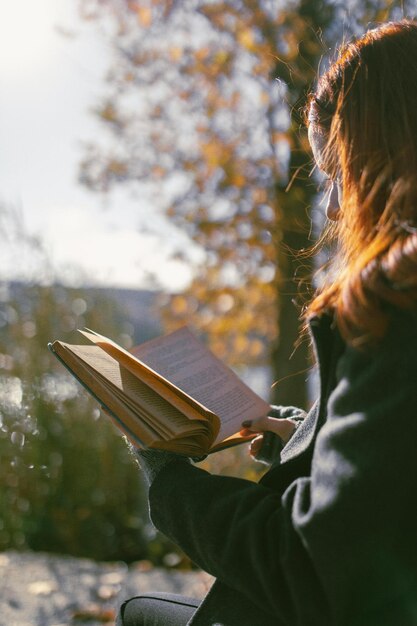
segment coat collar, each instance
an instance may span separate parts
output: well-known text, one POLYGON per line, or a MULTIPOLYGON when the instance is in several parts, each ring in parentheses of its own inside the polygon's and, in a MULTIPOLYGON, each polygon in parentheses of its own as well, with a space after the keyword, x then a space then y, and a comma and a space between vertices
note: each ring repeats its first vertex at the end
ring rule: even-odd
POLYGON ((281 453, 281 464, 289 461, 305 452, 313 443, 317 432, 324 422, 326 417, 326 409, 328 397, 335 383, 335 374, 336 364, 344 349, 345 345, 335 324, 333 316, 326 314, 312 318, 309 323, 310 333, 319 376, 319 396, 306 418, 283 449, 281 453))

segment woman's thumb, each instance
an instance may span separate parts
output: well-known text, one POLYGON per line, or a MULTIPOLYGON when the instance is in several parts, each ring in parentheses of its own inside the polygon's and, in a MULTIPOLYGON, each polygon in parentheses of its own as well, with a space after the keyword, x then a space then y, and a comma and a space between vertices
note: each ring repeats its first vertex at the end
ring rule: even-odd
POLYGON ((254 420, 246 421, 242 423, 242 427, 252 432, 262 432, 269 431, 276 434, 285 442, 289 440, 296 427, 296 423, 293 419, 274 418, 270 416, 265 416, 254 420))

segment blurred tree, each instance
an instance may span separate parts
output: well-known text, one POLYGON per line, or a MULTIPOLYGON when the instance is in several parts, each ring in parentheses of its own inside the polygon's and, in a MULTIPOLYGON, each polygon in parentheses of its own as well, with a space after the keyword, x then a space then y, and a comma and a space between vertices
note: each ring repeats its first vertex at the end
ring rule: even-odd
MULTIPOLYGON (((0 551, 9 549, 53 551, 104 560, 123 559, 127 561, 146 559, 156 564, 190 566, 189 560, 150 525, 140 474, 124 441, 105 416, 101 416, 97 403, 89 397, 47 349, 47 342, 57 338, 71 342, 77 340, 76 328, 86 326, 95 328, 127 347, 150 338, 159 332, 158 316, 153 309, 155 297, 149 292, 126 296, 123 290, 72 288, 54 283, 54 271, 41 240, 27 232, 20 212, 0 205, 0 253, 4 253, 4 263, 0 265, 0 551), (22 269, 22 277, 33 269, 33 279, 14 281, 7 279, 11 261, 14 273, 22 269)), ((230 450, 217 456, 217 472, 244 474, 246 470, 230 450)))
POLYGON ((110 294, 103 291, 68 288, 51 283, 53 272, 41 241, 27 233, 19 212, 0 206, 0 236, 3 251, 7 243, 17 250, 16 263, 23 257, 28 266, 36 266, 36 282, 10 282, 2 265, 0 272, 0 550, 27 548, 86 556, 101 559, 121 559, 160 558, 166 550, 166 543, 155 537, 148 520, 145 501, 139 475, 125 444, 106 417, 101 417, 97 406, 48 351, 47 342, 57 338, 70 340, 76 327, 90 326, 101 329, 127 346, 134 327, 110 294), (154 541, 149 542, 150 532, 154 541))
MULTIPOLYGON (((190 289, 169 299, 167 326, 188 322, 205 332, 214 351, 232 364, 272 362, 273 378, 281 383, 273 388, 273 402, 306 404, 305 371, 308 366, 308 347, 304 341, 294 353, 294 345, 299 332, 299 309, 293 302, 308 296, 313 265, 309 256, 297 254, 312 246, 310 210, 316 189, 310 180, 311 158, 302 116, 307 94, 313 83, 320 60, 327 52, 324 37, 332 46, 336 40, 358 30, 360 24, 383 20, 402 11, 403 2, 376 1, 343 3, 336 0, 302 0, 286 3, 270 0, 187 1, 159 0, 83 0, 80 6, 83 17, 99 23, 115 56, 106 80, 107 95, 94 111, 108 133, 87 146, 81 169, 81 181, 91 189, 106 192, 121 185, 138 188, 156 208, 163 211, 205 251, 204 261, 198 265, 190 289)), ((177 256, 187 258, 187 250, 181 249, 177 256)))
POLYGON ((101 417, 96 403, 87 396, 47 350, 48 340, 72 336, 74 327, 88 325, 106 328, 114 333, 117 324, 119 334, 124 328, 115 301, 99 293, 87 294, 83 291, 54 285, 48 286, 2 283, 0 350, 0 409, 1 417, 0 442, 0 549, 15 547, 61 552, 101 559, 123 558, 130 560, 149 556, 145 540, 148 522, 139 476, 124 442, 105 417, 101 417))

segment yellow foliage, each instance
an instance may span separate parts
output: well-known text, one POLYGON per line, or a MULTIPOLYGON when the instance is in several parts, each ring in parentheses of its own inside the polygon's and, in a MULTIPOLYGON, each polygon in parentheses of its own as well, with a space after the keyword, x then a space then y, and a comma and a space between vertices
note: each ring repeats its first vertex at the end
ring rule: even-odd
POLYGON ((113 159, 108 162, 107 167, 107 171, 114 176, 119 177, 126 175, 128 168, 126 163, 115 159, 113 159))
POLYGON ((225 158, 224 151, 222 147, 219 143, 215 141, 209 142, 202 142, 200 145, 201 151, 205 158, 205 163, 207 167, 210 171, 214 169, 224 162, 225 158))
POLYGON ((240 44, 246 49, 251 52, 255 52, 257 47, 253 30, 250 28, 244 28, 238 32, 237 39, 240 44))
POLYGON ((217 310, 221 313, 225 313, 232 309, 233 305, 235 304, 235 300, 233 296, 229 293, 222 293, 218 296, 216 306, 217 310))
POLYGON ((188 309, 188 305, 187 300, 184 296, 180 295, 173 297, 170 304, 171 306, 171 310, 174 315, 180 315, 186 313, 188 309))
POLYGON ((241 95, 238 91, 234 91, 230 99, 229 104, 229 105, 231 109, 235 109, 241 100, 241 95))
POLYGON ((152 15, 152 11, 150 7, 141 6, 140 2, 136 0, 127 0, 127 7, 132 13, 136 14, 138 22, 144 27, 148 27, 151 26, 153 20, 152 15))
POLYGON ((154 166, 152 169, 152 174, 154 178, 163 178, 166 173, 166 171, 163 167, 159 166, 154 166))
POLYGON ((204 47, 199 49, 194 52, 195 59, 200 62, 204 61, 209 57, 210 53, 210 48, 206 47, 204 47))
POLYGON ((224 65, 229 61, 230 57, 230 53, 226 50, 218 50, 214 55, 213 60, 216 65, 220 66, 224 65))
POLYGON ((182 58, 183 54, 183 50, 182 48, 178 46, 174 46, 169 49, 169 54, 170 58, 173 62, 177 62, 182 58))
POLYGON ((161 106, 160 105, 156 105, 153 109, 151 113, 151 117, 155 119, 160 118, 163 112, 163 110, 161 106))
POLYGON ((136 10, 139 23, 143 26, 146 27, 150 27, 152 23, 153 19, 152 18, 152 12, 150 8, 148 7, 143 7, 137 6, 136 10))
POLYGON ((264 188, 263 188, 256 187, 251 190, 253 202, 256 204, 266 204, 268 201, 268 191, 264 188))
POLYGON ((233 186, 240 188, 244 187, 246 183, 246 180, 243 174, 239 172, 234 171, 229 178, 229 183, 233 186))
POLYGON ((233 342, 233 348, 236 352, 238 354, 244 354, 248 349, 249 345, 249 341, 246 335, 243 335, 239 334, 234 337, 233 342))
POLYGON ((227 346, 223 341, 215 336, 212 336, 212 340, 210 346, 211 350, 215 353, 217 357, 223 360, 225 359, 228 351, 227 346))
MULTIPOLYGON (((287 84, 288 105, 300 101, 311 83, 316 64, 317 31, 314 14, 314 0, 311 0, 311 17, 299 16, 300 6, 283 6, 273 17, 260 2, 227 2, 219 1, 198 3, 198 9, 209 21, 207 28, 215 35, 189 54, 186 39, 167 38, 179 25, 170 22, 166 42, 149 34, 152 46, 142 46, 132 31, 131 65, 135 74, 137 66, 145 78, 143 89, 157 89, 167 77, 173 103, 155 98, 156 107, 146 122, 155 123, 162 139, 151 143, 157 155, 166 136, 165 154, 173 156, 172 171, 185 172, 190 181, 190 190, 166 212, 189 230, 195 242, 204 248, 210 262, 197 269, 195 278, 184 296, 174 295, 166 315, 194 324, 208 334, 215 350, 230 362, 266 360, 266 353, 277 335, 278 299, 288 295, 276 293, 281 285, 278 273, 274 276, 272 268, 279 262, 285 287, 291 279, 286 275, 280 245, 282 232, 288 231, 288 220, 283 220, 283 215, 299 213, 292 209, 309 198, 300 197, 302 184, 296 182, 292 193, 284 194, 280 166, 269 147, 286 141, 291 152, 291 165, 298 162, 308 147, 299 127, 292 126, 285 132, 273 131, 260 121, 274 100, 274 76, 287 84), (182 147, 178 150, 172 138, 172 121, 178 119, 178 131, 189 110, 194 117, 192 131, 198 135, 187 156, 182 147), (241 62, 248 60, 253 81, 262 86, 257 99, 245 98, 249 90, 240 79, 241 62), (210 220, 210 203, 227 202, 233 209, 217 221, 210 220), (198 307, 190 307, 190 295, 198 301, 198 307), (178 70, 177 82, 170 80, 178 70), (262 213, 268 204, 272 211, 262 213), (250 221, 251 227, 247 227, 242 220, 250 221)), ((158 19, 161 27, 169 14, 168 8, 174 5, 171 0, 125 0, 143 26, 149 26, 158 19)), ((163 180, 169 171, 157 166, 152 171, 154 178, 163 180)))
POLYGON ((99 110, 99 114, 102 119, 107 122, 113 122, 117 121, 117 113, 116 109, 112 103, 108 102, 99 110))
POLYGON ((274 131, 272 134, 272 142, 276 144, 282 141, 288 142, 288 134, 287 132, 279 131, 274 131))
POLYGON ((249 354, 251 358, 252 359, 256 360, 262 354, 264 350, 264 346, 262 342, 258 339, 253 339, 250 341, 249 348, 249 354))
POLYGON ((268 106, 270 102, 270 93, 267 91, 262 91, 260 97, 261 104, 268 106))

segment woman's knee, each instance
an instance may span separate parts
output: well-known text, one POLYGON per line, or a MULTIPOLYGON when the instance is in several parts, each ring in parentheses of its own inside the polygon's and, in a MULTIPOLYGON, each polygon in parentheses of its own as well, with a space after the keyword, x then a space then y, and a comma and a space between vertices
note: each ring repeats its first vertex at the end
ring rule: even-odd
POLYGON ((145 594, 134 597, 124 602, 121 607, 116 622, 116 626, 185 626, 199 605, 199 602, 193 598, 165 593, 154 593, 150 594, 145 594))

